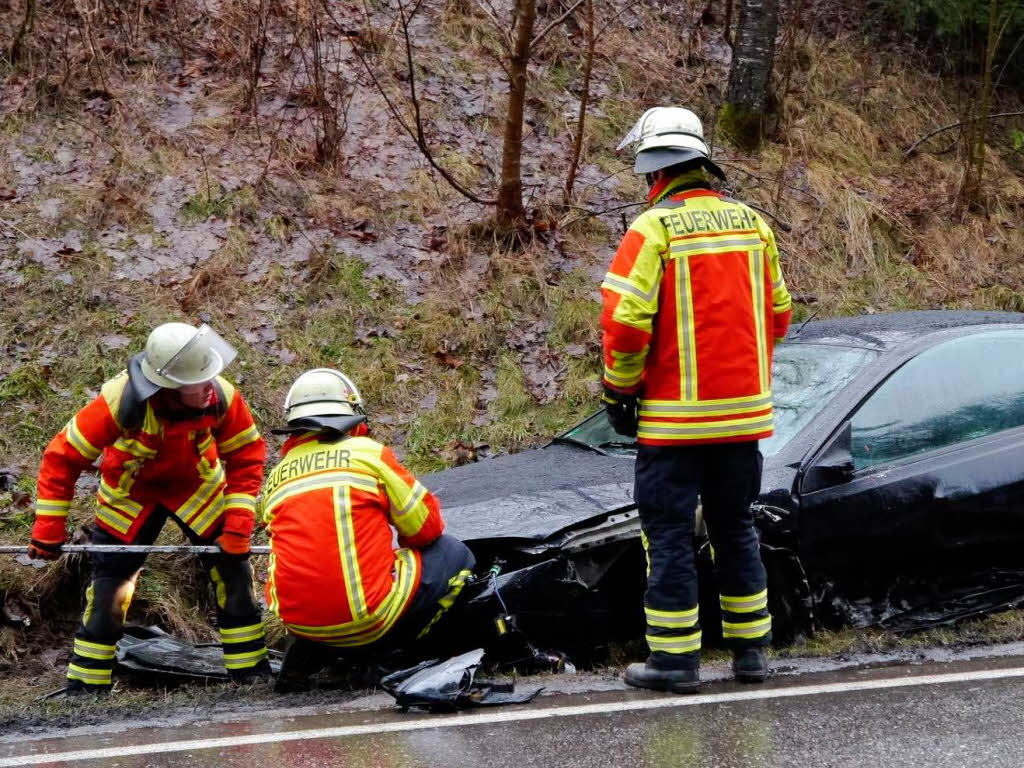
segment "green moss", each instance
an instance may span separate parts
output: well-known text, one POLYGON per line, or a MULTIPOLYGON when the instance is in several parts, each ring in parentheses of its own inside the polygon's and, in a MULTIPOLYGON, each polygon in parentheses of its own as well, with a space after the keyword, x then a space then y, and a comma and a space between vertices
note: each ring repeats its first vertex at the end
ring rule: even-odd
POLYGON ((755 112, 737 104, 726 103, 721 108, 718 119, 718 129, 737 147, 748 152, 754 152, 759 148, 763 139, 764 128, 767 116, 763 113, 755 112))

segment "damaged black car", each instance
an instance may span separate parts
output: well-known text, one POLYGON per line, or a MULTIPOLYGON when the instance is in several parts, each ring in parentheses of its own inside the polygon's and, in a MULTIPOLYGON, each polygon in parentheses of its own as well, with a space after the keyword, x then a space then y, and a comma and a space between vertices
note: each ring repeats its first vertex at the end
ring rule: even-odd
MULTIPOLYGON (((807 322, 776 349, 773 382, 776 416, 775 436, 760 443, 765 460, 762 489, 754 510, 769 584, 776 641, 784 642, 822 626, 881 626, 899 630, 920 629, 1024 602, 1024 314, 983 312, 918 312, 807 322)), ((558 648, 583 664, 601 660, 610 644, 642 637, 645 566, 632 490, 635 444, 613 432, 600 411, 544 447, 436 473, 423 480, 443 501, 449 532, 464 539, 493 577, 470 598, 502 627, 502 618, 536 647, 558 648)), ((710 549, 698 526, 702 623, 707 641, 717 622, 718 603, 710 549)))

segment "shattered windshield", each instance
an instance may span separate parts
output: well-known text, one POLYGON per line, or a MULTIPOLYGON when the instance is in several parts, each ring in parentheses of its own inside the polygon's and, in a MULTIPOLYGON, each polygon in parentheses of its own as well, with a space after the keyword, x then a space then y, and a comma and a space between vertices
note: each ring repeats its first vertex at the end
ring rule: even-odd
MULTIPOLYGON (((831 345, 794 343, 777 347, 774 358, 773 381, 773 397, 775 409, 775 432, 772 438, 761 441, 760 448, 765 456, 774 454, 814 417, 861 369, 877 356, 876 350, 831 345)), ((614 433, 602 410, 555 440, 580 444, 609 453, 635 453, 635 440, 614 433)))

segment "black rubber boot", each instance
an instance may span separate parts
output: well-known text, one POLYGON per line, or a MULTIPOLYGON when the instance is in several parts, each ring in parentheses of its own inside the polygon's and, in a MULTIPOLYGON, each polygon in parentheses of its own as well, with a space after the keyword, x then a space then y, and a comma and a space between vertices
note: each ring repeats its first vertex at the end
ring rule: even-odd
POLYGON ((624 680, 627 685, 640 688, 678 693, 695 693, 699 690, 700 682, 698 670, 666 670, 658 669, 644 663, 634 663, 629 665, 624 676, 624 680))
POLYGON ((768 666, 765 654, 762 648, 757 647, 734 651, 733 657, 733 671, 736 679, 743 683, 764 683, 768 673, 768 666))

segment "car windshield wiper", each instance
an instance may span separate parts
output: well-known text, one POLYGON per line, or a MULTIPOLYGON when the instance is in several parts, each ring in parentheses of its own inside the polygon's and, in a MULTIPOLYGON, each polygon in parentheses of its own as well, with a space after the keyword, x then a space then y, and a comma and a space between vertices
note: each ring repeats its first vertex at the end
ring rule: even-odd
POLYGON ((637 441, 607 441, 599 444, 598 448, 604 449, 605 448, 635 449, 637 446, 637 441))
POLYGON ((608 454, 602 448, 568 436, 560 436, 552 439, 551 444, 563 444, 572 445, 607 456, 608 454))

